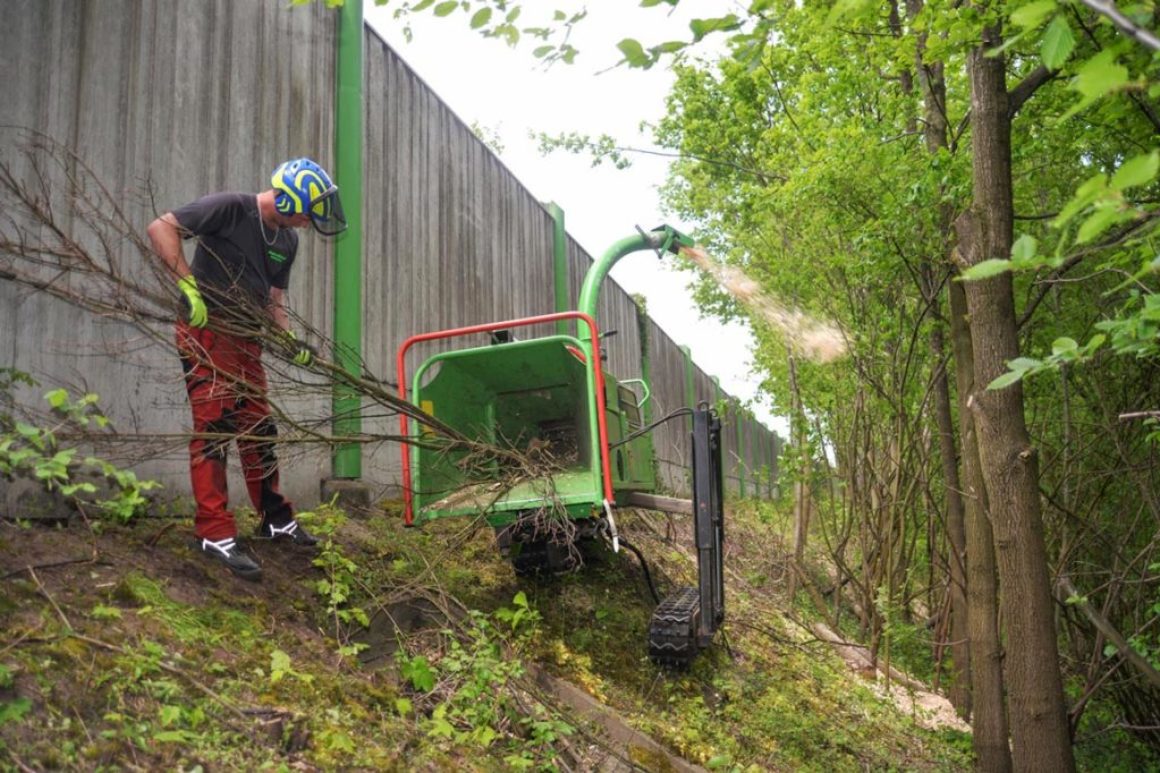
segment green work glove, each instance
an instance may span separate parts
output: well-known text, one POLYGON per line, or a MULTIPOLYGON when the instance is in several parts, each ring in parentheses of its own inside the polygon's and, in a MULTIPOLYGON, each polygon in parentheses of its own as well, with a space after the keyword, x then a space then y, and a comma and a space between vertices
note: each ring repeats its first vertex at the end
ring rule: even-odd
POLYGON ((179 279, 177 283, 179 288, 187 300, 190 308, 188 323, 194 328, 204 328, 208 321, 208 312, 204 301, 197 286, 196 280, 191 274, 179 279))
POLYGON ((292 358, 293 362, 299 366, 306 367, 312 363, 316 355, 315 349, 305 342, 299 341, 293 331, 287 330, 286 335, 289 340, 291 347, 296 350, 292 358))

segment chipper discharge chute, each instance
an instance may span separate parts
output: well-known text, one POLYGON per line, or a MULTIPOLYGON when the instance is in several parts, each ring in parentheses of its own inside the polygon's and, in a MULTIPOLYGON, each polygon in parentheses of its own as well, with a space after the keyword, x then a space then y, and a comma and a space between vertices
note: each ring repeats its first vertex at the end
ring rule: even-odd
MULTIPOLYGON (((399 394, 460 436, 450 441, 401 417, 402 434, 413 442, 402 446, 405 519, 408 524, 455 516, 483 516, 496 531, 498 544, 509 556, 518 574, 565 570, 575 566, 577 540, 603 531, 619 549, 613 510, 628 503, 633 493, 655 491, 652 438, 643 426, 642 407, 648 396, 648 385, 643 383, 642 397, 603 369, 595 314, 600 286, 615 261, 637 250, 676 251, 692 242, 672 228, 666 227, 620 240, 589 270, 580 292, 578 310, 419 334, 406 340, 397 353, 399 394), (405 355, 417 344, 446 339, 468 340, 473 345, 432 354, 418 366, 408 384, 405 355), (560 332, 519 340, 549 323, 576 321, 576 333, 560 332)), ((657 641, 678 639, 681 614, 697 615, 687 604, 675 611, 657 641)), ((674 662, 684 658, 682 650, 664 659, 674 662)))

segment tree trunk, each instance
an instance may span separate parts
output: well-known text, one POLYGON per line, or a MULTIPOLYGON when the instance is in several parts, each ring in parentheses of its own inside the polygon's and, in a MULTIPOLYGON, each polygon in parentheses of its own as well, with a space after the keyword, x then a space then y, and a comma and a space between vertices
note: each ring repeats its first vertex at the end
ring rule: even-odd
POLYGON ((998 613, 998 589, 993 539, 974 423, 968 403, 974 390, 973 357, 963 284, 954 280, 949 286, 952 341, 956 371, 956 386, 958 398, 965 533, 968 615, 968 632, 971 656, 970 667, 973 743, 979 770, 988 773, 1005 773, 1011 770, 1008 723, 1003 697, 1002 657, 998 613))
MULTIPOLYGON (((950 612, 949 638, 953 661, 948 696, 961 718, 969 718, 971 714, 969 615, 967 600, 965 510, 958 467, 948 379, 944 363, 944 327, 937 323, 930 333, 930 343, 936 370, 933 387, 934 404, 946 498, 946 527, 949 546, 948 569, 950 612)), ((915 69, 922 95, 924 140, 928 151, 934 156, 947 146, 946 82, 943 62, 925 62, 927 34, 921 31, 917 37, 915 69)), ((939 291, 930 261, 925 261, 922 269, 924 292, 937 317, 940 309, 939 291)), ((944 244, 950 243, 952 217, 949 205, 942 204, 939 213, 939 230, 944 244)), ((906 0, 907 15, 913 21, 922 10, 924 0, 906 0)))
MULTIPOLYGON (((960 716, 967 718, 971 713, 969 625, 967 599, 965 511, 958 469, 948 382, 945 369, 941 367, 934 385, 933 397, 940 444, 940 452, 946 490, 950 616, 949 637, 953 663, 948 696, 960 716)), ((942 364, 944 347, 942 327, 935 327, 931 334, 931 348, 936 362, 942 364)))
MULTIPOLYGON (((790 384, 793 404, 791 408, 792 422, 791 433, 798 462, 794 487, 793 516, 794 520, 793 559, 795 567, 802 567, 808 535, 808 526, 810 513, 809 464, 806 448, 808 435, 805 425, 805 416, 796 376, 796 364, 795 357, 791 351, 788 359, 790 384)), ((789 597, 791 601, 796 594, 798 581, 796 572, 790 572, 789 597)))
MULTIPOLYGON (((965 287, 974 356, 975 388, 969 398, 974 419, 992 523, 1001 586, 1000 605, 1007 636, 1005 654, 1014 767, 1021 771, 1073 772, 1074 765, 1059 667, 1055 627, 1038 488, 1037 452, 1031 445, 1026 428, 1021 383, 1001 390, 987 390, 985 385, 1006 371, 1005 363, 1018 356, 1017 323, 1010 273, 969 283, 965 287)), ((1010 152, 1010 123, 1003 56, 986 56, 1002 42, 997 28, 988 28, 968 59, 971 99, 974 204, 955 221, 966 266, 991 258, 1009 259, 1014 224, 1010 152)))

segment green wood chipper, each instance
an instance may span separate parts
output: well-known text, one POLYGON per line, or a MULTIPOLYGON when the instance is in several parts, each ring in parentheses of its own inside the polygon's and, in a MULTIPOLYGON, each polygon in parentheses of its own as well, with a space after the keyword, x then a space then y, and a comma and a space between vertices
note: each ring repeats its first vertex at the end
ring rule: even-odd
POLYGON ((658 604, 648 631, 650 655, 661 663, 686 664, 709 643, 723 619, 723 525, 720 421, 705 403, 692 413, 693 500, 650 496, 656 488, 651 426, 645 426, 643 406, 649 398, 649 385, 640 379, 620 381, 604 370, 596 311, 600 287, 615 262, 634 251, 653 250, 659 255, 692 246, 691 240, 668 225, 618 241, 590 268, 581 288, 577 310, 412 335, 398 348, 397 359, 399 394, 457 435, 456 442, 439 442, 428 427, 401 416, 403 470, 404 518, 408 525, 454 516, 483 516, 496 531, 497 541, 519 574, 566 570, 575 565, 577 540, 603 534, 619 549, 615 512, 618 507, 637 505, 693 514, 700 576, 698 588, 681 588, 658 604), (426 341, 473 338, 477 345, 439 352, 422 361, 407 384, 407 353, 426 341), (517 336, 545 323, 576 322, 574 336, 562 324, 553 334, 521 340, 517 336), (639 383, 641 396, 629 387, 639 383))

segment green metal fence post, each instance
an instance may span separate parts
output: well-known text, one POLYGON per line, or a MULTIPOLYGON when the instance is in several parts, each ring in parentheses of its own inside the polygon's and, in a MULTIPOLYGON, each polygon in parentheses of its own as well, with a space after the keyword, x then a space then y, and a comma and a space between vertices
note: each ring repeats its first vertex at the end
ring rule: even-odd
MULTIPOLYGON (((348 372, 358 375, 361 361, 362 285, 361 252, 363 117, 363 0, 346 0, 339 12, 339 33, 337 75, 338 82, 335 130, 337 182, 340 187, 349 227, 337 241, 334 271, 334 314, 335 363, 348 372)), ((332 395, 334 433, 339 436, 354 436, 361 433, 361 398, 352 389, 336 386, 332 395)), ((332 473, 335 478, 356 479, 361 477, 361 448, 356 442, 336 446, 332 461, 332 473)))
MULTIPOLYGON (((569 291, 569 280, 567 256, 567 233, 565 227, 565 219, 563 209, 553 201, 548 206, 549 213, 553 221, 553 251, 554 297, 554 312, 564 312, 572 310, 569 291)), ((567 320, 558 320, 556 324, 556 333, 562 335, 568 335, 570 324, 567 320)))
MULTIPOLYGON (((651 362, 651 352, 650 319, 642 306, 636 304, 638 327, 638 334, 640 346, 641 377, 650 396, 652 393, 651 362)), ((646 425, 651 424, 653 419, 653 401, 650 399, 644 403, 643 418, 646 425)))
MULTIPOLYGON (((680 345, 679 349, 683 355, 684 359, 685 373, 685 387, 686 403, 689 408, 695 410, 697 406, 697 402, 695 389, 693 363, 692 361, 690 348, 686 345, 680 345)), ((690 415, 687 420, 688 431, 692 433, 692 416, 690 415)))
POLYGON ((738 407, 737 416, 738 460, 739 470, 739 497, 746 498, 746 482, 747 472, 750 468, 749 449, 747 443, 747 435, 746 431, 747 418, 742 410, 738 407))

